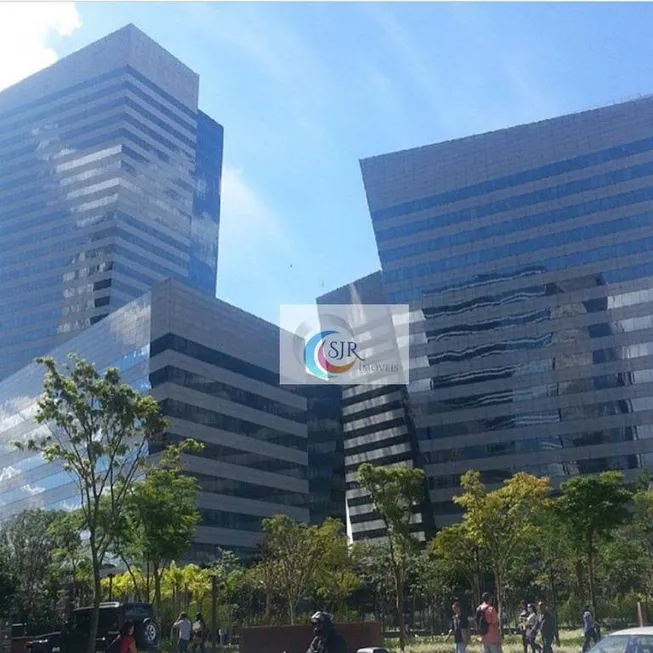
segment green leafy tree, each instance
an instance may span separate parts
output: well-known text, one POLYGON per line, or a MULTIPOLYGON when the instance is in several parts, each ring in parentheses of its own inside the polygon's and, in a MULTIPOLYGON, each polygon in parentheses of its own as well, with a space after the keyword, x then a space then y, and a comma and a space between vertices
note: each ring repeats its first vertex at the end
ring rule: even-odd
POLYGON ((281 575, 280 566, 268 549, 264 541, 261 545, 260 549, 261 553, 261 559, 249 568, 245 575, 244 581, 246 586, 252 595, 256 595, 260 592, 264 593, 265 601, 264 623, 268 625, 272 622, 273 605, 275 600, 279 594, 279 589, 281 586, 281 575))
POLYGON ((48 533, 50 528, 60 517, 62 513, 37 509, 24 511, 4 522, 0 529, 0 556, 8 565, 11 577, 17 580, 14 609, 14 616, 29 622, 36 628, 45 626, 54 616, 49 608, 54 600, 56 588, 52 583, 51 570, 54 561, 52 540, 48 533))
POLYGON ((325 558, 317 570, 315 583, 316 589, 315 594, 321 605, 337 615, 344 616, 346 611, 347 598, 361 587, 361 579, 358 572, 363 553, 363 547, 355 544, 349 544, 344 525, 340 524, 339 531, 326 552, 325 558))
POLYGON ((532 558, 535 562, 536 573, 535 582, 540 591, 550 595, 553 609, 557 612, 559 592, 578 593, 578 587, 574 586, 576 579, 576 559, 572 542, 572 535, 569 530, 569 526, 561 517, 556 505, 558 499, 553 499, 547 502, 546 509, 538 513, 535 520, 537 528, 537 534, 529 549, 532 558))
POLYGON ((441 614, 441 605, 450 605, 454 594, 454 589, 457 581, 460 576, 460 569, 434 554, 430 547, 422 551, 416 556, 415 561, 411 566, 413 572, 412 576, 411 589, 413 594, 423 599, 428 607, 428 612, 431 618, 431 630, 434 631, 436 622, 434 616, 440 614, 440 625, 449 614, 441 614))
MULTIPOLYGON (((87 533, 91 563, 94 600, 87 653, 95 653, 95 648, 101 596, 101 569, 104 558, 114 541, 120 516, 131 488, 147 453, 147 442, 161 437, 167 426, 159 411, 157 402, 151 396, 143 396, 122 382, 118 370, 113 367, 101 374, 89 363, 72 354, 63 374, 51 357, 37 359, 46 369, 42 395, 39 400, 36 421, 49 426, 50 434, 43 439, 27 441, 27 449, 43 454, 44 460, 60 464, 76 484, 79 494, 83 527, 87 533)), ((25 443, 16 443, 21 449, 25 443)))
MULTIPOLYGON (((632 521, 628 529, 629 533, 640 545, 648 561, 653 561, 653 489, 648 485, 649 477, 646 477, 647 485, 635 492, 633 499, 633 503, 634 509, 632 521)), ((644 571, 644 590, 648 596, 653 596, 653 563, 649 562, 644 571)))
POLYGON ((373 610, 377 617, 384 624, 386 615, 392 611, 395 603, 394 578, 389 547, 387 542, 364 544, 364 551, 361 571, 365 588, 371 593, 373 601, 373 610))
POLYGON ((183 453, 199 451, 203 446, 192 440, 187 440, 179 444, 166 447, 157 463, 146 466, 144 479, 134 483, 127 495, 121 515, 120 526, 114 549, 130 569, 139 563, 146 575, 153 582, 155 609, 160 616, 162 607, 161 584, 164 571, 173 560, 181 558, 190 548, 200 516, 197 506, 197 479, 183 473, 182 458, 183 453))
POLYGON ((264 562, 272 560, 276 569, 276 578, 279 585, 279 592, 286 602, 290 624, 295 625, 297 608, 301 600, 306 597, 314 585, 317 573, 323 563, 327 560, 334 542, 341 531, 342 525, 336 520, 328 519, 318 527, 295 521, 286 515, 278 515, 263 521, 263 550, 268 557, 264 562))
POLYGON ((468 523, 460 522, 440 529, 429 545, 429 551, 432 556, 441 562, 441 569, 448 570, 450 578, 457 577, 463 577, 472 593, 473 600, 477 606, 480 602, 481 590, 481 576, 486 567, 484 557, 479 549, 478 544, 471 535, 468 523))
POLYGON ((629 514, 628 505, 632 497, 630 490, 624 485, 623 474, 611 471, 595 476, 583 476, 571 479, 562 484, 560 497, 557 505, 561 515, 569 527, 569 532, 574 533, 574 542, 578 553, 586 555, 587 565, 590 603, 596 615, 595 561, 596 549, 599 538, 610 536, 618 526, 626 521, 629 514))
POLYGON ((19 588, 17 579, 12 570, 9 560, 6 558, 4 553, 0 551, 0 618, 13 616, 16 600, 16 596, 19 588))
POLYGON ((411 530, 414 520, 414 509, 423 500, 425 477, 423 470, 403 466, 397 467, 378 467, 365 463, 359 467, 358 473, 359 483, 369 494, 372 499, 375 510, 385 525, 394 579, 395 601, 400 631, 400 651, 405 650, 405 587, 409 556, 418 546, 418 542, 413 536, 411 530))
POLYGON ((69 582, 73 588, 73 595, 76 596, 79 582, 86 579, 90 565, 90 561, 88 553, 88 548, 81 536, 81 530, 83 526, 83 519, 79 512, 60 514, 49 527, 47 533, 53 545, 53 571, 61 583, 69 582))
POLYGON ((523 549, 525 543, 532 540, 537 532, 535 523, 538 513, 545 508, 550 489, 548 478, 540 478, 524 473, 518 473, 506 481, 503 486, 491 492, 487 492, 478 471, 469 471, 461 477, 462 494, 453 498, 455 502, 465 509, 463 520, 469 530, 470 535, 486 552, 493 575, 496 588, 498 613, 502 615, 505 588, 515 556, 523 549))
POLYGON ((619 529, 611 539, 601 542, 597 548, 597 576, 600 584, 603 588, 604 597, 610 601, 621 602, 630 593, 640 593, 646 589, 647 568, 649 563, 640 541, 632 537, 629 529, 619 529))

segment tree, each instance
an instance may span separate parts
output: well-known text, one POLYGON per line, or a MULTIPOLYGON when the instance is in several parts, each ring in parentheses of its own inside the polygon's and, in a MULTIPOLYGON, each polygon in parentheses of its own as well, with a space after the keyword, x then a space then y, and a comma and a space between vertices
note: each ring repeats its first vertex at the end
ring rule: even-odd
POLYGON ((0 619, 3 617, 12 617, 16 598, 18 590, 18 584, 17 579, 11 569, 11 565, 2 552, 0 552, 0 619))
POLYGON ((48 609, 54 598, 54 587, 51 581, 51 570, 53 562, 53 544, 47 530, 60 518, 61 513, 37 509, 24 511, 4 522, 0 530, 0 555, 9 567, 10 576, 16 579, 17 585, 15 595, 14 615, 25 621, 29 621, 36 627, 43 627, 53 616, 48 609))
POLYGON ((265 604, 264 623, 268 625, 271 623, 273 599, 279 593, 281 572, 279 565, 263 542, 260 547, 261 555, 261 560, 256 563, 247 570, 245 580, 246 584, 255 595, 261 590, 265 596, 265 604))
POLYGON ((454 596, 454 584, 458 577, 459 569, 450 565, 448 561, 438 557, 429 548, 420 552, 412 566, 413 576, 411 584, 413 593, 426 602, 431 619, 431 631, 435 632, 434 612, 440 616, 440 626, 449 614, 442 611, 442 606, 454 596))
POLYGON ((158 464, 147 466, 144 480, 135 483, 127 495, 120 522, 120 530, 116 539, 116 551, 128 568, 133 567, 134 562, 140 563, 147 577, 153 580, 156 613, 161 616, 161 584, 163 573, 172 560, 181 558, 191 546, 200 516, 197 506, 197 479, 184 474, 182 468, 182 454, 201 450, 202 446, 193 440, 187 440, 178 445, 171 445, 165 448, 158 464))
POLYGON ((317 571, 329 555, 331 547, 341 531, 342 525, 337 520, 329 519, 319 526, 313 526, 295 521, 286 515, 279 515, 265 520, 262 525, 264 537, 263 548, 269 560, 273 560, 277 570, 276 578, 279 584, 279 592, 285 600, 291 625, 295 625, 297 608, 301 600, 305 598, 315 579, 317 571))
POLYGON ((566 586, 571 586, 571 590, 577 594, 582 590, 582 583, 577 587, 573 587, 573 583, 577 581, 577 568, 568 525, 562 518, 556 506, 557 498, 548 502, 545 510, 539 512, 534 519, 537 529, 536 537, 529 550, 537 572, 536 579, 536 584, 545 591, 548 587, 553 609, 557 614, 558 598, 558 590, 566 586))
POLYGON ((393 588, 395 582, 389 547, 387 541, 370 544, 365 542, 362 569, 363 578, 366 588, 371 592, 373 603, 373 611, 383 624, 381 629, 385 631, 385 617, 397 602, 393 588))
POLYGON ((360 588, 361 582, 357 568, 361 561, 364 549, 359 545, 349 545, 344 525, 339 524, 339 531, 326 553, 325 558, 317 571, 315 583, 316 595, 322 605, 337 615, 344 615, 346 610, 346 602, 348 597, 360 588))
MULTIPOLYGON (((43 439, 27 441, 27 449, 41 453, 46 461, 59 463, 78 487, 83 527, 87 532, 93 578, 94 600, 87 653, 94 653, 101 596, 101 568, 103 560, 114 541, 121 512, 133 483, 147 453, 147 442, 159 438, 166 430, 166 421, 160 416, 157 401, 149 396, 143 396, 121 381, 119 370, 111 367, 102 375, 89 363, 71 353, 64 373, 60 372, 54 359, 47 357, 36 360, 46 368, 42 395, 39 400, 36 422, 50 426, 50 434, 43 439)), ((23 443, 17 443, 18 448, 23 448, 23 443)))
MULTIPOLYGON (((634 510, 632 520, 626 528, 626 534, 639 544, 647 561, 653 560, 653 490, 650 483, 650 478, 647 473, 645 478, 646 484, 635 492, 632 498, 634 510)), ((643 591, 650 597, 653 593, 653 565, 649 562, 643 570, 643 591)))
POLYGON ((406 572, 408 556, 418 545, 417 540, 412 536, 411 529, 414 519, 413 509, 423 498, 425 476, 422 470, 405 466, 395 467, 376 467, 364 462, 359 468, 358 472, 360 485, 367 490, 372 499, 375 510, 382 520, 386 529, 394 580, 396 605, 400 632, 400 651, 405 650, 405 614, 404 609, 406 572))
POLYGON ((597 541, 602 536, 609 537, 616 527, 624 522, 628 516, 628 505, 632 497, 631 492, 624 486, 622 473, 610 471, 596 476, 583 476, 574 478, 562 484, 560 497, 557 505, 561 515, 568 525, 570 532, 574 534, 574 541, 579 552, 587 556, 587 564, 590 604, 596 615, 595 569, 594 565, 597 541))
POLYGON ((53 568, 60 581, 69 581, 73 588, 73 599, 76 593, 77 585, 84 571, 87 571, 89 561, 88 554, 88 549, 80 534, 82 527, 82 515, 78 512, 60 514, 49 527, 47 533, 53 546, 53 568))
POLYGON ((445 568, 449 570, 451 576, 463 577, 471 588, 473 600, 477 606, 480 602, 481 590, 482 557, 477 544, 470 534, 468 524, 464 521, 440 529, 429 545, 429 551, 436 559, 441 560, 445 568))
POLYGON ((503 486, 491 492, 487 492, 478 471, 468 471, 461 478, 462 495, 454 497, 454 502, 463 507, 465 512, 463 520, 469 530, 470 536, 486 551, 495 581, 498 611, 501 619, 503 608, 504 591, 510 568, 515 556, 525 543, 533 538, 537 531, 534 521, 538 513, 545 508, 550 489, 548 478, 540 478, 524 473, 517 473, 505 482, 503 486))

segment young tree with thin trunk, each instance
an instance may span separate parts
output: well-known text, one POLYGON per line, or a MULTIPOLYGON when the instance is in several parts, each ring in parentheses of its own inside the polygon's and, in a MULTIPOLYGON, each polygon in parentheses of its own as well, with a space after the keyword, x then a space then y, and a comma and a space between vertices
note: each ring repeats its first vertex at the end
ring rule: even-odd
MULTIPOLYGON (((60 371, 54 359, 47 357, 36 360, 46 368, 42 396, 39 400, 36 421, 49 427, 49 436, 25 443, 29 450, 41 453, 46 461, 59 463, 78 487, 83 528, 87 533, 91 563, 94 600, 87 653, 95 653, 95 648, 101 596, 101 567, 105 556, 113 543, 123 506, 147 454, 147 442, 161 437, 166 429, 166 422, 160 414, 157 402, 151 396, 144 396, 122 382, 118 369, 111 368, 101 374, 91 364, 71 353, 64 372, 60 371)), ((24 442, 16 445, 21 448, 26 447, 24 442)))
POLYGON ((557 506, 563 519, 568 524, 569 530, 574 536, 574 543, 578 553, 586 556, 587 562, 589 593, 589 600, 596 618, 595 564, 596 548, 600 537, 609 537, 619 525, 623 524, 629 516, 628 505, 632 498, 632 493, 624 484, 623 473, 610 471, 596 476, 583 476, 574 478, 562 484, 561 491, 557 506))
POLYGON ((268 557, 263 562, 273 561, 276 569, 280 595, 284 598, 288 611, 290 625, 295 625, 297 609, 302 599, 306 598, 316 579, 318 570, 328 559, 342 529, 342 523, 329 518, 318 527, 295 521, 286 515, 278 515, 263 521, 263 549, 268 557))
POLYGON ((485 568, 485 561, 476 541, 471 537, 467 523, 459 522, 439 530, 429 544, 429 551, 436 559, 441 561, 443 566, 449 569, 452 576, 459 576, 465 579, 471 591, 474 602, 478 605, 481 600, 481 577, 485 568))
POLYGON ((379 467, 364 463, 358 469, 359 483, 371 496, 375 510, 385 525, 395 586, 395 601, 400 631, 400 650, 405 651, 405 590, 409 554, 418 548, 418 542, 412 534, 411 529, 414 522, 414 508, 423 500, 425 476, 422 470, 405 466, 391 467, 379 467))
POLYGON ((172 560, 181 558, 191 547, 200 516, 197 506, 197 479, 182 472, 182 455, 201 451, 204 446, 193 440, 186 440, 178 444, 171 444, 164 449, 160 459, 145 468, 145 478, 133 484, 125 502, 120 527, 114 550, 131 572, 134 566, 140 566, 148 581, 148 588, 153 585, 156 613, 159 619, 162 613, 161 586, 163 574, 172 560))
POLYGON ((545 509, 551 489, 548 478, 539 478, 523 472, 516 474, 506 481, 503 486, 491 492, 487 492, 479 472, 470 470, 461 477, 462 494, 453 498, 455 502, 466 510, 462 521, 467 527, 470 536, 486 553, 495 581, 498 614, 501 620, 506 583, 510 569, 515 557, 525 544, 532 540, 537 531, 536 520, 540 512, 545 509))

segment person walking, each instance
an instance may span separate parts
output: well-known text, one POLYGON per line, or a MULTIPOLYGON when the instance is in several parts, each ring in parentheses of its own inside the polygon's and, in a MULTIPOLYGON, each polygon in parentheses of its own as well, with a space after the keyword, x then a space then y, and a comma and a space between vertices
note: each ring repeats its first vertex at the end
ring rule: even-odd
POLYGON ((528 643, 526 635, 526 624, 528 616, 528 605, 526 601, 523 601, 521 605, 521 610, 518 619, 518 630, 521 636, 522 641, 523 653, 528 653, 528 643))
POLYGON ((527 644, 531 649, 532 653, 539 653, 542 651, 542 647, 536 641, 539 623, 539 615, 534 604, 528 604, 527 609, 527 615, 525 630, 527 644))
POLYGON ((453 612, 450 625, 450 629, 445 639, 446 642, 453 635, 455 644, 454 653, 465 653, 470 640, 469 625, 469 620, 467 616, 463 615, 460 602, 456 601, 451 608, 453 612))
POLYGON ((478 608, 476 613, 477 631, 480 636, 483 653, 502 653, 501 642, 501 635, 499 617, 496 609, 494 605, 494 599, 490 593, 486 592, 482 596, 482 603, 478 608))
POLYGON ((178 649, 179 653, 187 653, 191 637, 192 625, 186 613, 182 612, 178 620, 173 625, 173 629, 178 631, 178 649))
POLYGON ((201 613, 197 613, 194 621, 192 625, 192 634, 191 653, 206 653, 205 644, 207 633, 207 628, 205 622, 201 613))
POLYGON ((543 653, 553 653, 553 641, 555 640, 557 646, 560 647, 560 642, 554 615, 549 610, 545 601, 542 601, 538 604, 539 610, 538 629, 541 635, 543 653))
POLYGON ((589 607, 585 607, 582 614, 584 639, 582 649, 582 653, 586 653, 591 647, 592 643, 596 644, 600 639, 600 630, 598 624, 597 624, 589 607))
POLYGON ((137 648, 133 634, 134 632, 134 623, 128 620, 120 627, 118 635, 116 637, 106 649, 106 653, 137 653, 137 648))

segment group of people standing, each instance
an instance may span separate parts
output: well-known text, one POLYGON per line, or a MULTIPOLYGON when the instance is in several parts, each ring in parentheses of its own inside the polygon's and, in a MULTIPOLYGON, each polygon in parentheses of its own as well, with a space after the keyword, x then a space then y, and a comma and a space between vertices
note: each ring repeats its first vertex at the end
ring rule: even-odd
MULTIPOLYGON (((520 628, 525 653, 529 653, 529 649, 534 653, 553 653, 553 642, 560 646, 557 627, 554 616, 544 601, 540 601, 537 605, 524 603, 522 612, 520 616, 520 628), (537 642, 538 633, 541 638, 541 644, 537 642)), ((476 631, 480 638, 483 653, 502 653, 501 642, 501 629, 499 615, 494 603, 494 597, 489 593, 483 593, 482 602, 476 612, 476 631)), ((447 640, 453 635, 455 646, 455 653, 465 653, 471 639, 469 618, 463 614, 460 602, 456 601, 452 607, 453 613, 447 640)), ((587 653, 585 647, 582 653, 587 653)))
POLYGON ((520 617, 519 627, 521 633, 524 653, 529 653, 529 649, 534 653, 552 653, 553 649, 552 647, 554 639, 558 647, 560 644, 557 627, 554 616, 549 610, 545 602, 541 601, 537 604, 523 602, 520 617), (541 637, 541 646, 537 641, 538 632, 541 637))
POLYGON ((194 622, 190 621, 186 613, 182 612, 179 618, 173 625, 173 630, 178 631, 178 649, 180 653, 186 653, 190 650, 191 653, 205 653, 205 643, 208 635, 208 631, 204 619, 200 613, 197 614, 194 622))

